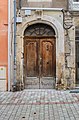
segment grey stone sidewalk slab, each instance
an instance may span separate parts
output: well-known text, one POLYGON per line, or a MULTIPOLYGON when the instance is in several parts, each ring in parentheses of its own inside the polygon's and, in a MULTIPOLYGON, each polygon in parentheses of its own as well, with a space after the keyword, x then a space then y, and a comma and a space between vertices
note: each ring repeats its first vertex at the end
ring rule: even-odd
POLYGON ((79 120, 79 94, 77 93, 70 93, 70 91, 62 91, 64 90, 58 91, 50 89, 28 89, 23 91, 17 92, 0 92, 0 120, 79 120))

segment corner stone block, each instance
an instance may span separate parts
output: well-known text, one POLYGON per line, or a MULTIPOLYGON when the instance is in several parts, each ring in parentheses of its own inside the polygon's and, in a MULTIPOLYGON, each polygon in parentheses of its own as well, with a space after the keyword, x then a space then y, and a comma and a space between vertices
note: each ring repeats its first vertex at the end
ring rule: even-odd
POLYGON ((65 42, 65 53, 70 53, 71 51, 70 46, 68 42, 65 42))
POLYGON ((71 75, 70 70, 69 68, 65 68, 65 78, 68 79, 70 78, 70 73, 71 75))
POLYGON ((75 66, 75 61, 74 56, 67 56, 67 67, 69 67, 74 68, 75 66))
POLYGON ((69 34, 70 41, 75 41, 75 30, 74 26, 70 29, 69 29, 68 33, 69 31, 69 34))

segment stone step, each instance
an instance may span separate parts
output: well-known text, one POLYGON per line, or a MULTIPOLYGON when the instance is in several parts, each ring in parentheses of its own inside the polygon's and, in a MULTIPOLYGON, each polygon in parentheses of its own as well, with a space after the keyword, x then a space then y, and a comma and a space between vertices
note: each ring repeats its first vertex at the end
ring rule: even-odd
POLYGON ((70 90, 70 93, 79 93, 79 89, 74 89, 76 90, 70 90))
POLYGON ((70 93, 79 93, 79 84, 77 84, 76 87, 75 86, 73 90, 70 90, 70 93))
POLYGON ((79 87, 75 87, 75 89, 79 89, 79 87))

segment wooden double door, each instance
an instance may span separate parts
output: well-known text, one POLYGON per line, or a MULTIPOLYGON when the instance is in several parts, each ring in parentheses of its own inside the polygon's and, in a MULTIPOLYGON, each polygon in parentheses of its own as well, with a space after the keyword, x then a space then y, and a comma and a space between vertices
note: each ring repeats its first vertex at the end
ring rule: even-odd
POLYGON ((55 83, 56 69, 56 47, 55 38, 25 38, 24 43, 24 67, 25 65, 24 72, 24 76, 25 88, 36 89, 50 89, 55 87, 55 83))

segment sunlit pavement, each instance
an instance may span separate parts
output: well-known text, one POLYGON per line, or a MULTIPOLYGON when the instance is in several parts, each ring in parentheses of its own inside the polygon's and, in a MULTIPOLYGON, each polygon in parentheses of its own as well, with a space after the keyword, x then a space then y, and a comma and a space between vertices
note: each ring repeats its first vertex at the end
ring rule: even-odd
POLYGON ((70 91, 65 91, 61 90, 61 91, 49 89, 48 90, 42 89, 28 89, 18 92, 0 92, 0 120, 79 120, 79 93, 70 93, 70 91))

